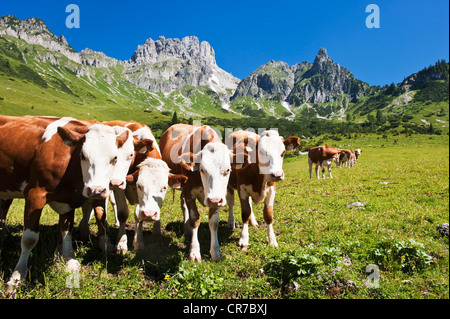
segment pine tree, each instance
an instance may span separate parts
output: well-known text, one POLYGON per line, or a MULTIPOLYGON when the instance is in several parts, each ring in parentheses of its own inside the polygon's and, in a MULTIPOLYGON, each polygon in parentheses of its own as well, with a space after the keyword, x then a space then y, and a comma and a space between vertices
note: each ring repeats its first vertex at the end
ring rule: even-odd
POLYGON ((171 125, 177 124, 178 122, 177 114, 176 110, 173 114, 172 121, 171 120, 171 125))

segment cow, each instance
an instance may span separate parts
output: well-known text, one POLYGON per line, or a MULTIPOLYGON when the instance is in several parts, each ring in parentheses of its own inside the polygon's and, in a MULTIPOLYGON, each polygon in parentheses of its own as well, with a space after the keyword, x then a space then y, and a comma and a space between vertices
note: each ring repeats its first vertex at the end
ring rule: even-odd
POLYGON ((51 119, 29 117, 8 117, 0 116, 0 184, 0 197, 3 202, 22 197, 25 201, 23 232, 21 239, 21 256, 7 284, 8 295, 25 278, 29 255, 39 239, 39 222, 42 210, 47 203, 59 214, 59 229, 61 234, 62 254, 67 263, 68 271, 79 271, 80 265, 74 257, 72 242, 72 234, 75 208, 80 207, 87 198, 106 198, 109 194, 109 186, 116 162, 118 151, 129 137, 128 131, 117 137, 113 128, 100 124, 87 125, 72 118, 51 119))
MULTIPOLYGON (((154 230, 153 233, 160 231, 159 226, 160 216, 160 212, 168 187, 179 189, 186 183, 187 177, 181 174, 175 175, 170 173, 170 169, 163 160, 150 157, 146 157, 138 166, 136 171, 127 176, 127 183, 126 196, 131 205, 136 205, 135 214, 136 229, 133 241, 133 247, 135 251, 144 249, 143 234, 143 222, 154 222, 159 224, 154 230)), ((118 245, 122 252, 126 252, 126 243, 122 237, 119 238, 118 245)), ((123 216, 119 219, 123 220, 123 216)))
POLYGON ((209 225, 211 237, 210 251, 212 260, 222 259, 218 240, 219 208, 226 205, 226 195, 228 182, 231 171, 230 156, 231 152, 221 141, 217 132, 208 126, 197 126, 185 124, 175 124, 163 133, 160 139, 160 146, 162 157, 174 174, 182 174, 188 177, 187 183, 181 189, 181 208, 184 214, 185 235, 191 234, 191 239, 189 259, 201 262, 200 247, 198 239, 198 230, 200 223, 200 218, 196 203, 196 199, 204 206, 209 207, 209 225))
MULTIPOLYGON (((180 188, 187 180, 187 176, 171 174, 166 164, 162 161, 159 147, 149 127, 143 124, 132 121, 128 122, 124 121, 110 121, 101 123, 114 127, 121 127, 131 130, 134 140, 134 155, 128 165, 127 169, 128 173, 126 184, 119 183, 114 185, 111 181, 113 192, 113 205, 119 230, 117 237, 116 252, 125 254, 128 250, 128 240, 126 234, 125 228, 129 213, 127 201, 132 205, 136 205, 135 214, 136 228, 135 237, 133 243, 134 250, 138 250, 143 248, 142 233, 142 225, 144 221, 154 222, 153 233, 160 234, 160 211, 164 197, 166 193, 168 185, 173 188, 180 188)), ((80 228, 83 232, 84 238, 88 232, 88 222, 90 218, 90 209, 84 209, 83 214, 83 218, 80 224, 80 228)), ((94 210, 97 214, 97 211, 104 212, 106 205, 105 201, 98 203, 94 210)))
POLYGON ((308 153, 308 162, 310 179, 311 179, 312 165, 315 164, 315 169, 317 178, 320 179, 319 174, 319 167, 323 168, 322 169, 322 178, 325 178, 325 166, 327 166, 329 177, 332 178, 331 171, 331 165, 334 160, 337 164, 339 161, 339 150, 331 146, 325 145, 315 147, 311 148, 308 153))
POLYGON ((286 151, 298 148, 300 144, 300 139, 294 135, 284 140, 276 130, 268 130, 263 132, 259 135, 255 133, 247 131, 240 130, 230 134, 224 142, 233 151, 232 160, 232 171, 227 189, 227 199, 229 210, 228 226, 233 229, 235 225, 233 213, 234 197, 234 191, 237 190, 241 205, 243 226, 239 242, 239 246, 244 250, 248 249, 249 241, 249 234, 248 227, 249 223, 256 224, 253 214, 251 200, 256 204, 264 202, 263 216, 267 226, 267 233, 270 246, 277 248, 278 244, 273 229, 273 210, 276 188, 276 182, 284 180, 283 159, 286 151))
POLYGON ((346 164, 347 167, 349 167, 353 168, 353 164, 355 163, 356 159, 355 155, 355 151, 351 149, 345 149, 339 151, 339 160, 336 164, 336 166, 340 167, 344 164, 346 164))
POLYGON ((362 151, 361 149, 356 149, 355 152, 355 156, 356 160, 355 158, 355 163, 357 162, 360 155, 361 155, 362 151))

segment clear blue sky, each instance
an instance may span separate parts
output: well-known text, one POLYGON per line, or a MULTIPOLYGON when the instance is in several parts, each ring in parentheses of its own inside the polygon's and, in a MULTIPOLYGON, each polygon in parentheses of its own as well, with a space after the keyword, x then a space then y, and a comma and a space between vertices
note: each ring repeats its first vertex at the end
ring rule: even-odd
POLYGON ((57 35, 63 34, 75 50, 79 51, 87 47, 121 60, 129 59, 139 44, 143 44, 150 37, 156 40, 160 36, 181 38, 190 35, 195 35, 202 41, 208 41, 214 48, 218 65, 225 70, 242 79, 247 76, 259 66, 271 60, 281 60, 291 64, 307 60, 312 62, 319 49, 323 46, 333 60, 353 72, 356 77, 373 85, 380 85, 400 82, 407 76, 441 59, 449 60, 449 0, 384 0, 308 1, 294 0, 290 1, 202 0, 131 1, 61 0, 56 1, 44 0, 34 1, 0 0, 0 16, 12 14, 20 19, 38 17, 45 21, 50 30, 57 35), (65 7, 71 3, 77 4, 80 9, 80 29, 68 29, 65 24, 66 16, 65 7), (380 7, 380 29, 370 29, 366 27, 366 6, 373 3, 380 7))

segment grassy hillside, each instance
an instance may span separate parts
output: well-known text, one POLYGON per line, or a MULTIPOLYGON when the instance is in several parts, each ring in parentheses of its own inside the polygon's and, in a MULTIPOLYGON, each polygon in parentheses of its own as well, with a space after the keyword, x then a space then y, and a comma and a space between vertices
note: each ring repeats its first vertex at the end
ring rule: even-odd
MULTIPOLYGON (((151 224, 145 227, 145 251, 138 254, 131 251, 124 256, 101 256, 95 237, 97 227, 91 223, 91 242, 82 243, 75 234, 76 256, 82 265, 79 288, 67 288, 64 264, 54 254, 57 244, 57 215, 47 207, 42 216, 41 237, 30 258, 30 272, 27 283, 15 293, 14 298, 109 298, 261 298, 280 299, 288 298, 399 299, 449 298, 449 272, 448 237, 441 237, 435 226, 448 222, 449 200, 449 159, 448 136, 413 135, 407 138, 385 140, 376 135, 363 135, 355 139, 344 139, 338 142, 322 136, 315 138, 335 146, 349 145, 353 148, 363 148, 363 153, 354 168, 332 168, 334 178, 322 180, 309 179, 306 156, 295 156, 285 159, 284 165, 286 180, 278 183, 274 212, 274 228, 280 248, 272 249, 268 247, 261 206, 253 207, 260 226, 250 229, 250 248, 246 253, 237 248, 242 225, 239 204, 235 206, 237 229, 232 233, 226 228, 227 212, 220 212, 219 240, 224 260, 217 262, 211 261, 209 251, 209 233, 206 209, 201 208, 201 223, 199 234, 203 262, 199 264, 188 261, 189 243, 183 235, 183 224, 178 192, 173 202, 169 191, 162 210, 162 236, 151 235, 151 224), (379 288, 369 288, 364 284, 367 278, 366 267, 371 264, 378 265, 380 275, 379 288), (363 208, 349 208, 348 205, 358 201, 364 204, 363 208)), ((7 280, 19 256, 23 200, 15 200, 7 219, 6 233, 0 250, 0 297, 4 288, 1 282, 7 280)), ((114 240, 117 231, 112 225, 114 219, 110 209, 108 217, 110 224, 109 233, 114 240)), ((130 247, 134 230, 133 221, 130 216, 128 232, 130 247)), ((81 220, 79 209, 76 213, 76 225, 81 220)))

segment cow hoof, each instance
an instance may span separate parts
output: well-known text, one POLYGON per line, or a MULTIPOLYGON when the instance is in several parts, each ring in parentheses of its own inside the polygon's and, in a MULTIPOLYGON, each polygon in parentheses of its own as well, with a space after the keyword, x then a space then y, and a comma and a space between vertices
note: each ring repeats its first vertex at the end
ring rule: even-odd
POLYGON ((274 242, 269 243, 269 246, 273 248, 278 248, 279 247, 277 242, 276 241, 274 242))
POLYGON ((125 246, 118 244, 116 250, 116 254, 121 255, 125 255, 128 251, 128 249, 126 245, 125 246))
POLYGON ((192 261, 196 261, 200 263, 201 263, 201 257, 199 252, 191 252, 190 255, 190 260, 192 261))
POLYGON ((241 250, 245 252, 246 251, 248 250, 249 245, 247 244, 248 245, 240 244, 240 246, 241 250))
POLYGON ((217 252, 211 252, 211 259, 214 261, 219 261, 223 259, 221 254, 220 251, 215 251, 217 252))

